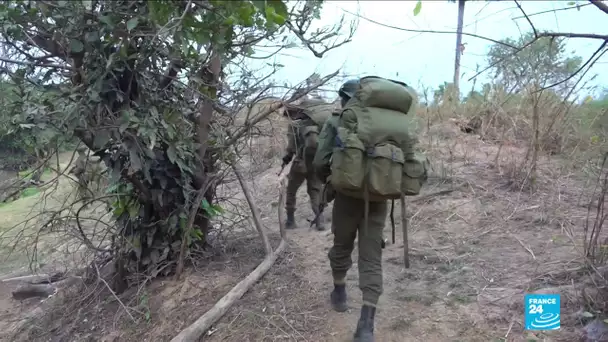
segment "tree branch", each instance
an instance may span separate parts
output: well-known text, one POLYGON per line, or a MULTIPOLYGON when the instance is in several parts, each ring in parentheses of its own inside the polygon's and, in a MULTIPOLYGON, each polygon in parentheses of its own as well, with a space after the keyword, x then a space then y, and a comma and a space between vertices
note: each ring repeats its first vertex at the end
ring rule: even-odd
POLYGON ((533 31, 535 37, 538 37, 538 33, 534 25, 531 20, 525 12, 517 0, 514 0, 518 8, 519 8, 523 15, 530 25, 533 31))
MULTIPOLYGON (((372 23, 385 27, 397 30, 409 32, 422 33, 447 34, 457 34, 457 32, 455 31, 428 30, 408 29, 385 24, 363 16, 362 15, 353 13, 347 10, 343 9, 346 12, 350 14, 358 17, 372 23)), ((471 33, 463 32, 462 31, 462 35, 468 36, 492 42, 501 45, 509 47, 513 49, 517 49, 517 47, 507 43, 501 41, 471 33)))
POLYGON ((12 64, 23 65, 37 67, 55 68, 67 70, 73 71, 74 69, 68 66, 46 63, 39 63, 23 61, 13 60, 1 57, 0 56, 0 61, 1 61, 12 64))
POLYGON ((590 3, 594 5, 599 9, 607 14, 608 14, 608 5, 599 0, 589 0, 590 3))
POLYGON ((273 251, 271 245, 262 225, 259 212, 259 208, 255 205, 255 201, 241 171, 237 161, 233 158, 231 162, 231 166, 234 172, 237 179, 240 184, 253 217, 254 225, 259 234, 261 239, 262 239, 266 255, 271 255, 273 251))
POLYGON ((559 37, 568 38, 576 38, 597 39, 601 40, 608 41, 608 35, 595 34, 575 33, 548 32, 547 32, 541 32, 536 35, 536 37, 529 42, 518 48, 511 54, 489 65, 468 79, 469 82, 486 71, 494 67, 502 62, 508 58, 516 55, 523 50, 528 47, 535 43, 539 39, 544 37, 555 38, 559 37))
POLYGON ((352 36, 342 42, 334 45, 329 48, 327 48, 320 52, 315 49, 312 45, 312 42, 304 37, 302 33, 297 29, 288 21, 286 23, 287 26, 300 40, 313 54, 316 58, 322 58, 326 52, 344 45, 352 41, 352 36))
POLYGON ((591 68, 604 53, 606 53, 605 47, 608 43, 608 41, 604 41, 598 49, 593 53, 589 59, 568 77, 560 81, 555 83, 548 86, 543 87, 535 92, 539 92, 556 86, 564 83, 571 79, 586 67, 591 68))
POLYGON ((53 57, 57 57, 67 62, 67 57, 65 56, 65 52, 60 45, 51 38, 45 38, 40 35, 36 35, 31 37, 26 40, 26 43, 42 50, 46 51, 52 55, 53 57))
POLYGON ((578 38, 597 39, 604 40, 608 40, 608 35, 598 34, 576 33, 571 33, 551 32, 542 32, 538 34, 538 38, 545 37, 553 37, 578 38))
MULTIPOLYGON (((593 4, 587 4, 579 5, 567 7, 555 9, 542 11, 533 13, 527 15, 527 17, 530 17, 538 15, 556 12, 561 11, 576 9, 591 5, 593 4)), ((525 18, 525 16, 520 16, 518 17, 511 18, 514 20, 525 18)))
POLYGON ((319 83, 310 86, 305 88, 304 92, 298 94, 297 92, 292 95, 288 100, 275 103, 271 104, 268 109, 257 115, 252 119, 250 121, 246 122, 244 126, 240 128, 233 133, 229 135, 228 141, 225 144, 225 146, 230 146, 235 144, 242 136, 248 132, 250 128, 267 117, 272 113, 282 107, 285 103, 289 103, 294 101, 302 97, 306 94, 324 84, 334 77, 338 74, 339 70, 333 73, 326 76, 321 79, 319 83))

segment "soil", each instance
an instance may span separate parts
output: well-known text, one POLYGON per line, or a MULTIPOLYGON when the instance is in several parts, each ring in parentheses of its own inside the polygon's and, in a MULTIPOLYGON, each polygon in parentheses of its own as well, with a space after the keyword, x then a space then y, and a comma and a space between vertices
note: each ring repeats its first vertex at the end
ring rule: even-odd
MULTIPOLYGON (((384 292, 380 301, 376 321, 376 341, 574 341, 581 326, 575 315, 581 306, 576 284, 581 281, 580 264, 583 224, 587 212, 579 180, 557 174, 560 160, 540 160, 536 191, 520 190, 517 181, 522 175, 512 171, 513 162, 525 154, 525 149, 517 146, 502 146, 499 167, 493 164, 499 147, 459 131, 457 126, 443 125, 430 132, 442 137, 437 141, 423 141, 435 168, 423 193, 428 194, 443 190, 454 190, 446 194, 408 201, 410 268, 404 269, 401 227, 397 225, 396 242, 392 244, 390 221, 384 231, 389 242, 384 252, 384 292), (559 331, 536 333, 524 330, 523 294, 537 291, 562 294, 562 327, 559 331)), ((195 265, 182 280, 160 279, 122 295, 122 304, 113 296, 95 289, 66 294, 52 305, 43 304, 46 314, 16 334, 8 335, 6 327, 23 315, 23 307, 37 307, 39 300, 20 302, 10 299, 10 288, 0 282, 0 335, 2 341, 168 341, 207 310, 263 259, 263 248, 253 232, 232 231, 239 239, 230 238, 230 244, 210 255, 197 256, 195 265)), ((309 229, 307 219, 312 218, 304 185, 299 194, 298 229, 289 232, 289 246, 266 276, 234 306, 201 340, 206 341, 351 341, 361 304, 357 270, 357 249, 353 254, 354 265, 348 276, 349 311, 342 313, 333 312, 327 302, 332 286, 327 254, 333 235, 309 229)), ((272 234, 273 247, 278 241, 276 177, 279 168, 275 166, 255 177, 255 191, 264 225, 272 234)), ((396 204, 395 223, 402 220, 396 204)))

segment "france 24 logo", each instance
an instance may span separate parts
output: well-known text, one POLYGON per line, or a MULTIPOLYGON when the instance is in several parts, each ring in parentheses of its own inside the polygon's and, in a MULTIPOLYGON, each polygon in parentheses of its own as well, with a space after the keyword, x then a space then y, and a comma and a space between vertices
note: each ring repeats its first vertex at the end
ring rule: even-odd
POLYGON ((527 294, 524 299, 525 309, 525 330, 556 330, 560 328, 560 294, 527 294))

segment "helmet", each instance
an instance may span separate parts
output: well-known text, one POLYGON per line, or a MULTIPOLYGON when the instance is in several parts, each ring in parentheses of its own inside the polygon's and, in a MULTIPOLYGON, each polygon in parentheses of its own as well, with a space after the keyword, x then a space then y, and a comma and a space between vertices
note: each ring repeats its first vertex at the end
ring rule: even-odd
POLYGON ((340 88, 338 92, 340 97, 345 98, 352 98, 356 92, 359 88, 359 83, 360 85, 359 79, 353 79, 346 81, 340 88))

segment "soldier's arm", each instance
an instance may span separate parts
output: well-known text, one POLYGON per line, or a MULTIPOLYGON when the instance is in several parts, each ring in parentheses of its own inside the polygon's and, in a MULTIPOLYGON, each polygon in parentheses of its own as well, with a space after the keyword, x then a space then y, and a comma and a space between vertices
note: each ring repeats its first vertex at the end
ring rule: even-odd
POLYGON ((285 154, 291 156, 295 155, 297 147, 296 144, 296 128, 293 124, 289 123, 287 129, 288 129, 287 136, 288 142, 287 146, 285 150, 285 154))
POLYGON ((333 152, 334 143, 337 132, 337 128, 336 121, 338 117, 337 115, 332 115, 324 124, 318 138, 318 145, 313 162, 313 166, 319 178, 324 182, 331 173, 330 164, 331 156, 333 152))

